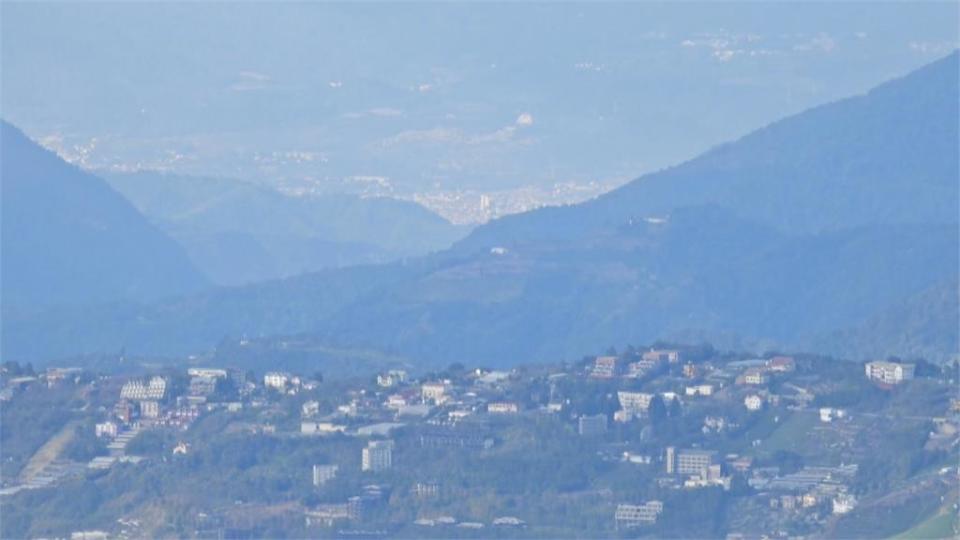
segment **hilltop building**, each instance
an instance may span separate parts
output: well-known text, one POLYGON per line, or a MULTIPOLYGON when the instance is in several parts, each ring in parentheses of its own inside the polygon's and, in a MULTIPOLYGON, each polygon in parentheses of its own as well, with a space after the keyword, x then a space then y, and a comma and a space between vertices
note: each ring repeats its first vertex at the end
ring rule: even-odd
POLYGON ((903 381, 913 379, 915 368, 914 364, 879 361, 865 363, 865 373, 868 379, 890 385, 894 385, 902 383, 903 381))

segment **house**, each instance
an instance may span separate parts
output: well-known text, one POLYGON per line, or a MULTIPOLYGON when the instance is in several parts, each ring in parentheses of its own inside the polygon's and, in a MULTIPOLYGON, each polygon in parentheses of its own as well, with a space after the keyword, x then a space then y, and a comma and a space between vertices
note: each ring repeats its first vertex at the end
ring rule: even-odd
POLYGON ((682 372, 684 377, 689 378, 696 378, 698 375, 698 371, 697 366, 691 363, 687 363, 683 366, 683 370, 682 372))
POLYGON ((663 510, 663 502, 654 500, 639 505, 623 504, 618 505, 615 512, 615 524, 618 529, 634 528, 639 526, 655 524, 659 516, 663 510))
POLYGON ((594 364, 589 375, 592 378, 608 379, 618 376, 621 370, 620 360, 615 356, 597 356, 594 361, 594 364))
POLYGON ((865 363, 865 373, 868 379, 888 385, 895 385, 903 382, 914 378, 915 364, 879 361, 865 363))
POLYGON ((763 407, 764 401, 762 397, 756 394, 751 394, 745 397, 744 402, 745 407, 750 411, 759 411, 763 407))
POLYGON ((783 373, 795 371, 796 367, 794 358, 790 356, 774 356, 768 360, 766 366, 769 371, 783 373))
POLYGON ((408 405, 407 399, 403 395, 399 394, 390 394, 385 403, 386 408, 394 410, 398 410, 408 405))

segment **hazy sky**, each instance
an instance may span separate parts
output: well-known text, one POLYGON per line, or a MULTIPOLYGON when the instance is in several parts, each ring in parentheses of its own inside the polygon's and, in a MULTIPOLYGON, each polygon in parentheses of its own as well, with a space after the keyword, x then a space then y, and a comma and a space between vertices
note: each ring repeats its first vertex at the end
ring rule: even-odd
POLYGON ((152 168, 353 190, 372 185, 399 193, 466 188, 485 190, 562 182, 621 181, 692 156, 713 145, 810 106, 853 94, 945 55, 957 45, 957 4, 780 3, 584 4, 430 4, 166 3, 108 4, 46 2, 2 5, 2 114, 32 136, 90 167, 152 168))

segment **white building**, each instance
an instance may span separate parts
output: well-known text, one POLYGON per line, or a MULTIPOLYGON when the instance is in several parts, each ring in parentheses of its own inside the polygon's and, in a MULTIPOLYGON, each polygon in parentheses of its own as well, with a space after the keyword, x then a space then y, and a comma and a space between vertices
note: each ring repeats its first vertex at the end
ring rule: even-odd
POLYGON ((222 378, 226 378, 228 376, 228 372, 224 369, 212 368, 188 368, 188 374, 192 377, 222 378))
POLYGON ((488 404, 487 409, 488 413, 493 414, 516 414, 519 410, 517 403, 511 402, 493 402, 488 404))
POLYGON ((622 410, 634 416, 640 416, 646 413, 655 394, 638 392, 620 391, 616 394, 622 410))
POLYGON ((282 372, 269 372, 264 375, 264 387, 271 388, 281 391, 285 391, 291 377, 290 374, 282 372))
POLYGON ((424 383, 421 387, 421 397, 424 402, 428 402, 432 401, 438 404, 442 403, 444 401, 449 390, 449 384, 442 382, 432 382, 430 383, 424 383))
POLYGON ((378 440, 376 441, 370 441, 362 451, 362 470, 367 471, 376 472, 386 470, 392 468, 392 451, 394 444, 392 440, 378 440))
POLYGON ((689 386, 685 387, 685 394, 688 396, 711 396, 713 393, 713 385, 709 384, 703 384, 701 385, 689 386))
POLYGON ((337 474, 339 467, 338 465, 313 465, 312 472, 312 481, 314 486, 318 487, 322 486, 327 482, 335 478, 337 474))
POLYGON ((118 434, 118 428, 117 424, 113 422, 107 421, 108 422, 98 423, 95 426, 95 433, 97 437, 106 437, 115 438, 118 434))
POLYGON ((377 375, 377 381, 378 385, 386 388, 395 386, 406 382, 407 378, 407 373, 403 370, 390 370, 385 373, 377 375))
POLYGON ((308 400, 302 404, 301 409, 301 417, 307 418, 315 416, 319 414, 320 408, 320 403, 315 400, 308 400))
POLYGON ((836 496, 832 501, 832 510, 834 514, 845 514, 851 511, 856 507, 857 501, 853 495, 843 493, 836 496))
POLYGON ((141 417, 146 418, 155 418, 159 417, 160 413, 160 407, 158 401, 140 401, 140 411, 141 417))
POLYGON ((153 376, 146 385, 142 380, 131 380, 124 384, 121 389, 121 399, 138 400, 161 400, 164 398, 167 382, 163 377, 157 376, 153 376))
POLYGON ((868 379, 886 384, 894 385, 913 378, 914 376, 915 365, 913 364, 879 361, 865 363, 865 373, 868 379))
POLYGON ((751 411, 759 411, 763 406, 764 401, 762 397, 756 394, 752 394, 745 397, 744 404, 747 409, 751 411))
POLYGON ((819 413, 821 422, 828 423, 835 419, 840 419, 844 418, 846 414, 843 409, 838 409, 826 407, 819 408, 819 413))
POLYGON ((767 383, 768 381, 767 375, 761 369, 755 368, 750 368, 745 371, 743 375, 743 380, 745 384, 754 385, 762 385, 767 383))
POLYGON ((598 414, 596 415, 581 415, 578 421, 578 431, 581 436, 598 436, 607 432, 607 417, 603 414, 598 414))
POLYGON ((651 525, 655 523, 663 510, 663 503, 660 501, 649 501, 641 505, 619 504, 615 512, 615 520, 617 528, 630 528, 645 525, 651 525))
POLYGON ((346 429, 345 425, 334 424, 329 422, 323 422, 303 421, 301 424, 301 434, 308 435, 330 435, 336 433, 343 433, 346 429))

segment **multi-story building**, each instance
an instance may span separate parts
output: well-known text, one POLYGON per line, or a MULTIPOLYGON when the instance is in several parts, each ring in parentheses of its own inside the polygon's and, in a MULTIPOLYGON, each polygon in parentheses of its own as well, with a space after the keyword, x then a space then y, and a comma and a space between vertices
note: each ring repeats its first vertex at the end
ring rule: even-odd
POLYGON ((744 404, 747 409, 751 411, 756 411, 760 410, 763 406, 764 401, 762 397, 756 394, 750 394, 744 398, 744 404))
POLYGON ((392 450, 394 444, 392 440, 377 440, 375 441, 370 441, 362 451, 362 471, 378 472, 392 468, 392 450))
POLYGON ((868 379, 890 385, 894 385, 913 378, 914 376, 915 365, 913 364, 879 361, 865 363, 865 373, 868 379))
POLYGON ((604 434, 607 430, 607 416, 603 414, 599 414, 595 415, 581 415, 578 421, 578 433, 582 436, 596 436, 604 434))
POLYGON ((748 368, 743 374, 743 383, 750 385, 762 385, 768 383, 768 378, 764 371, 758 368, 748 368))
POLYGON ((331 435, 337 433, 342 433, 346 430, 346 426, 341 424, 334 424, 330 422, 302 421, 301 424, 301 434, 306 435, 331 435))
POLYGON ((634 416, 639 416, 646 413, 655 394, 638 392, 620 391, 617 394, 621 409, 634 416))
POLYGON ((160 409, 159 402, 155 401, 140 401, 140 413, 141 417, 146 418, 158 418, 160 414, 160 409))
POLYGON ((685 449, 681 450, 676 453, 676 473, 682 475, 705 475, 707 470, 716 462, 717 452, 708 450, 685 449))
POLYGON ((406 382, 407 378, 407 373, 402 370, 390 370, 385 373, 379 374, 377 377, 377 382, 379 386, 387 388, 395 386, 406 382))
POLYGON ((665 466, 667 474, 674 474, 676 469, 676 452, 675 447, 671 446, 665 447, 665 466))
POLYGON ((663 502, 654 500, 640 505, 623 504, 619 504, 615 512, 615 521, 617 529, 631 528, 646 525, 650 525, 655 524, 659 516, 663 510, 663 502))
POLYGON ((469 450, 486 450, 492 448, 495 443, 494 438, 475 429, 470 429, 442 427, 438 428, 428 428, 419 433, 418 438, 420 446, 426 448, 455 448, 469 450))
POLYGON ((713 386, 709 384, 703 384, 701 385, 689 386, 685 387, 685 394, 688 396, 709 396, 713 394, 713 386))
POLYGON ((223 378, 227 378, 228 374, 227 370, 215 368, 202 368, 196 367, 194 368, 189 368, 187 372, 189 376, 194 377, 223 378))
POLYGON ((114 416, 122 422, 128 424, 133 420, 135 412, 133 405, 128 399, 120 399, 115 405, 113 411, 114 416))
POLYGON ((327 482, 335 478, 337 474, 339 467, 338 465, 313 465, 312 472, 312 481, 314 486, 318 487, 322 486, 327 482))
POLYGON ((411 493, 418 498, 425 498, 436 497, 439 493, 439 484, 433 480, 428 482, 417 482, 411 489, 411 493))
POLYGON ((617 356, 597 356, 590 373, 590 377, 595 378, 609 379, 618 376, 620 373, 620 362, 617 356))
POLYGON ((98 438, 103 437, 116 438, 118 434, 118 428, 117 424, 113 422, 107 421, 108 422, 98 423, 95 426, 95 433, 98 438))
POLYGON ((445 401, 445 399, 450 388, 448 383, 444 382, 430 382, 421 385, 421 397, 424 402, 433 402, 439 404, 445 401))
POLYGON ((487 409, 488 413, 493 414, 516 414, 520 410, 516 402, 492 402, 488 404, 487 409))
POLYGON ((772 372, 790 372, 794 371, 796 367, 794 358, 789 356, 776 356, 768 360, 767 365, 767 369, 772 372))
POLYGON ((271 388, 281 391, 285 391, 291 377, 289 373, 281 372, 269 372, 264 375, 264 387, 271 388))
POLYGON ((680 354, 678 350, 656 349, 652 349, 642 354, 642 359, 647 360, 661 362, 676 363, 680 361, 680 354))
POLYGON ((136 400, 152 400, 156 401, 164 398, 167 382, 163 377, 155 376, 150 379, 148 383, 138 379, 129 381, 122 386, 120 395, 121 399, 136 400))
POLYGON ((309 418, 318 415, 320 411, 320 403, 315 400, 308 400, 302 404, 301 409, 301 416, 305 418, 309 418))

